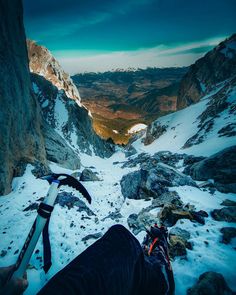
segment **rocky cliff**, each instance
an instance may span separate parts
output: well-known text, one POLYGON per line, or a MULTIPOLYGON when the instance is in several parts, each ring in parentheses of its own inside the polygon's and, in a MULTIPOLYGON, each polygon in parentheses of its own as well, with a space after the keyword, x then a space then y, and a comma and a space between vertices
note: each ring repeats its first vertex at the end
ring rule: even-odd
POLYGON ((80 97, 77 89, 68 75, 63 70, 56 59, 52 55, 49 50, 42 46, 37 45, 35 42, 28 40, 28 52, 33 90, 41 107, 43 118, 47 123, 57 134, 60 138, 60 143, 58 147, 63 152, 61 139, 67 147, 62 157, 56 151, 52 144, 55 140, 55 133, 52 137, 52 131, 45 133, 46 145, 46 149, 49 159, 57 159, 57 162, 64 166, 68 166, 72 169, 78 168, 78 163, 73 163, 73 152, 75 160, 79 158, 78 154, 82 152, 92 155, 93 151, 97 155, 103 157, 109 157, 114 151, 114 146, 101 138, 94 132, 92 125, 92 120, 87 109, 80 103, 80 97), (54 150, 54 155, 51 154, 54 150))
POLYGON ((0 195, 9 193, 11 189, 11 181, 14 176, 18 176, 23 172, 23 168, 27 162, 35 163, 36 162, 45 164, 45 153, 44 142, 40 128, 42 123, 38 104, 32 92, 29 71, 25 33, 23 23, 23 15, 22 2, 19 0, 1 0, 0 3, 0 94, 0 127, 0 195))
POLYGON ((31 40, 27 40, 28 53, 30 70, 33 73, 38 74, 42 76, 49 81, 60 90, 63 89, 68 97, 76 100, 79 105, 80 103, 80 98, 79 93, 76 87, 68 74, 64 72, 57 60, 53 56, 49 50, 43 46, 39 45, 35 42, 31 40))
POLYGON ((181 109, 191 104, 199 101, 201 97, 209 92, 214 87, 219 83, 227 79, 236 75, 236 33, 229 38, 222 42, 216 47, 205 55, 203 58, 199 59, 196 63, 191 66, 189 70, 183 78, 180 85, 177 102, 177 109, 181 109))

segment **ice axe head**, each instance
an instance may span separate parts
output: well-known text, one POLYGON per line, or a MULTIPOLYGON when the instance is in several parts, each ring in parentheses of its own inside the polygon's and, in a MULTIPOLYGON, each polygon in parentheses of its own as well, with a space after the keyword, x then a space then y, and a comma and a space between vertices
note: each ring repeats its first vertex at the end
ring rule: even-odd
POLYGON ((77 179, 70 175, 64 174, 59 174, 54 173, 41 177, 41 179, 46 180, 51 184, 54 180, 58 180, 59 182, 59 187, 63 185, 66 185, 75 189, 79 191, 86 199, 90 204, 91 202, 91 197, 88 192, 85 188, 77 179))

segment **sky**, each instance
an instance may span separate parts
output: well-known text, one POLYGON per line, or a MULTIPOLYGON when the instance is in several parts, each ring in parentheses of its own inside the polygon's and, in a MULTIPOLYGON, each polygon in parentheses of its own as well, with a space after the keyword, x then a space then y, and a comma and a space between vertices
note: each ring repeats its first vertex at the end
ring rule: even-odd
POLYGON ((236 32, 236 0, 42 0, 38 1, 24 0, 24 20, 27 37, 34 40, 40 44, 46 46, 59 61, 66 71, 73 75, 78 72, 101 71, 132 67, 136 68, 182 66, 188 66, 224 39, 236 32))

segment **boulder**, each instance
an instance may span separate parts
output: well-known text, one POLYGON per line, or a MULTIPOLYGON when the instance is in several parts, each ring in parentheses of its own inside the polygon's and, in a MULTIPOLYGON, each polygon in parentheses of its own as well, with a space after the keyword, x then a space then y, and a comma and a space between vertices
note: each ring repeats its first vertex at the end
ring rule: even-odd
POLYGON ((216 220, 219 221, 236 222, 236 207, 232 206, 231 207, 227 206, 229 207, 224 207, 220 209, 215 209, 211 212, 211 216, 216 220))
POLYGON ((168 204, 170 205, 165 205, 163 209, 161 211, 159 217, 162 223, 166 226, 171 226, 175 225, 178 220, 181 219, 187 219, 192 220, 193 218, 192 214, 188 211, 183 210, 182 208, 178 208, 174 205, 172 204, 168 204))
POLYGON ((236 237, 236 228, 232 227, 225 227, 221 228, 220 232, 223 234, 222 239, 222 241, 221 242, 225 244, 229 244, 231 241, 231 239, 236 237))
POLYGON ((228 286, 224 278, 220 273, 212 272, 206 272, 201 275, 200 276, 196 284, 192 287, 187 290, 187 295, 217 295, 231 295, 235 294, 228 286))
POLYGON ((189 238, 190 240, 191 235, 190 234, 187 230, 182 229, 179 227, 175 227, 171 228, 171 229, 169 233, 169 236, 178 236, 187 241, 189 238))
POLYGON ((80 177, 80 181, 100 181, 100 178, 96 175, 97 174, 90 169, 86 168, 85 168, 82 172, 80 177))
POLYGON ((57 163, 61 166, 65 168, 73 170, 81 168, 80 167, 80 160, 78 156, 66 142, 51 126, 46 123, 44 123, 43 131, 45 140, 46 154, 48 160, 57 163))
POLYGON ((175 191, 168 191, 166 192, 165 192, 156 198, 152 200, 152 208, 161 207, 168 204, 173 204, 179 206, 181 206, 183 204, 177 192, 175 191))
POLYGON ((132 214, 128 217, 127 221, 128 225, 134 234, 136 235, 147 228, 148 228, 159 221, 157 217, 156 217, 152 214, 144 210, 143 210, 138 214, 132 214))
POLYGON ((77 211, 82 212, 86 212, 88 216, 96 215, 95 214, 91 209, 90 210, 86 204, 72 193, 64 192, 60 192, 57 197, 56 200, 55 204, 58 204, 63 207, 67 207, 69 209, 76 207, 77 209, 78 207, 77 211))
POLYGON ((181 236, 171 235, 169 241, 169 253, 171 258, 173 258, 177 256, 185 256, 187 254, 186 247, 186 242, 183 238, 179 237, 181 236))
POLYGON ((221 151, 199 162, 192 165, 189 172, 193 179, 198 180, 203 180, 214 179, 215 182, 220 184, 217 189, 224 190, 224 186, 226 191, 236 192, 236 187, 235 183, 236 175, 236 146, 232 146, 221 151))
POLYGON ((146 135, 143 142, 145 146, 150 144, 157 139, 163 134, 167 131, 168 126, 164 125, 161 125, 160 122, 156 121, 147 127, 146 135))
POLYGON ((226 199, 219 205, 226 206, 236 206, 236 202, 232 200, 226 199))
POLYGON ((121 191, 125 198, 138 199, 148 199, 151 197, 156 198, 164 193, 168 192, 168 187, 179 186, 187 185, 196 186, 196 183, 189 177, 169 166, 160 162, 159 164, 156 164, 156 167, 152 169, 141 169, 137 171, 128 174, 122 177, 121 182, 121 191))
POLYGON ((102 237, 102 232, 97 232, 99 233, 90 234, 82 238, 81 241, 85 242, 85 244, 88 240, 93 239, 97 240, 98 239, 102 237))

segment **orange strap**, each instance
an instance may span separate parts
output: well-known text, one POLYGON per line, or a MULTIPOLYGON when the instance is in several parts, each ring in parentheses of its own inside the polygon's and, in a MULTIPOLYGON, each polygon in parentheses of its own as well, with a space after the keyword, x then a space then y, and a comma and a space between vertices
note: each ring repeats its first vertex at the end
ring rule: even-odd
POLYGON ((149 249, 148 254, 150 256, 152 251, 155 244, 158 240, 158 238, 156 237, 151 244, 149 249))

